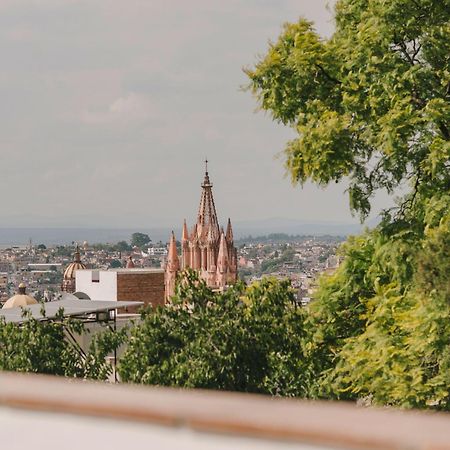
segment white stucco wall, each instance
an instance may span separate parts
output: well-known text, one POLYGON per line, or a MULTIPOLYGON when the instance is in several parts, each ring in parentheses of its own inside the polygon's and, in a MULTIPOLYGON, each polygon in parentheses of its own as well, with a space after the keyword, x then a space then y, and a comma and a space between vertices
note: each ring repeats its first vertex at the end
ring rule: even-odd
POLYGON ((75 272, 76 290, 78 292, 82 292, 88 295, 92 300, 107 301, 117 301, 117 272, 113 271, 99 270, 78 270, 75 272), (98 274, 98 282, 92 282, 93 272, 98 274))
POLYGON ((13 450, 22 450, 27 448, 53 450, 65 449, 70 450, 106 448, 110 450, 122 450, 127 448, 140 449, 171 450, 228 450, 232 449, 245 450, 321 450, 332 450, 327 446, 316 446, 300 443, 295 443, 283 440, 274 441, 254 438, 237 435, 201 432, 181 426, 177 428, 155 424, 144 424, 122 421, 103 419, 93 417, 30 411, 20 409, 0 408, 0 418, 4 431, 2 438, 2 448, 13 450))

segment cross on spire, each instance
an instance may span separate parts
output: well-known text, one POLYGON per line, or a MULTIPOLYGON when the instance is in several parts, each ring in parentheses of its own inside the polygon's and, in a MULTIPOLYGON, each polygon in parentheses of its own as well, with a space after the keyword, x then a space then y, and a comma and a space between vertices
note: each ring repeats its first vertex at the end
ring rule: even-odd
POLYGON ((205 165, 205 171, 204 180, 202 185, 203 189, 205 186, 209 186, 212 187, 211 182, 210 184, 208 169, 208 164, 209 162, 207 158, 206 157, 204 161, 205 165))

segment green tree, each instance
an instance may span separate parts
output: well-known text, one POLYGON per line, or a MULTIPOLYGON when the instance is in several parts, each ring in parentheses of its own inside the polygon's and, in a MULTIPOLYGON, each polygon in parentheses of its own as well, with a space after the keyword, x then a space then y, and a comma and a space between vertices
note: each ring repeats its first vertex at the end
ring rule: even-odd
POLYGON ((380 188, 392 193, 396 187, 409 185, 409 190, 393 210, 385 212, 382 223, 374 230, 350 239, 341 250, 344 262, 334 275, 322 277, 305 321, 307 335, 302 344, 311 375, 308 396, 352 399, 366 397, 379 404, 450 409, 450 304, 449 281, 450 161, 450 69, 450 2, 446 0, 341 0, 336 3, 336 32, 328 39, 323 39, 315 32, 312 24, 304 20, 284 26, 282 34, 253 69, 247 70, 253 92, 257 95, 261 107, 271 112, 274 119, 294 128, 298 135, 285 149, 286 167, 294 183, 304 183, 308 178, 322 186, 345 178, 349 180, 350 208, 364 218, 369 213, 371 196, 380 188))
POLYGON ((125 251, 130 251, 132 250, 132 246, 125 241, 120 241, 116 244, 115 249, 118 251, 124 252, 125 251))
POLYGON ((93 336, 90 346, 86 354, 81 353, 68 339, 67 331, 73 334, 83 334, 88 333, 82 322, 76 320, 64 318, 62 309, 57 320, 37 321, 24 311, 24 316, 28 319, 22 324, 6 323, 4 319, 0 320, 0 370, 38 373, 105 380, 112 374, 112 366, 106 361, 106 357, 123 343, 126 335, 126 329, 115 332, 106 330, 93 336))
POLYGON ((412 192, 407 206, 413 201, 418 190, 445 190, 449 186, 450 48, 449 0, 339 0, 335 6, 336 31, 330 39, 323 39, 315 32, 312 23, 302 19, 294 24, 286 24, 281 35, 255 67, 246 71, 251 81, 251 88, 258 98, 260 106, 271 113, 274 119, 292 127, 298 134, 298 138, 289 142, 285 150, 286 166, 294 183, 303 183, 308 179, 322 185, 348 177, 350 181, 349 194, 351 208, 365 217, 370 209, 370 198, 377 189, 383 188, 391 192, 404 181, 411 181, 412 192))
POLYGON ((136 246, 140 248, 144 247, 150 243, 151 241, 150 237, 146 234, 138 232, 136 232, 132 234, 131 239, 131 244, 132 246, 136 246))
POLYGON ((246 278, 251 276, 253 273, 252 269, 243 267, 238 269, 238 273, 239 279, 244 280, 244 282, 246 278))
POLYGON ((116 259, 112 259, 114 260, 111 260, 109 265, 111 269, 112 268, 121 268, 122 266, 122 262, 116 259))
POLYGON ((247 288, 241 283, 222 293, 213 293, 195 272, 185 272, 169 305, 145 311, 139 324, 132 329, 128 348, 120 362, 119 371, 122 380, 139 383, 266 393, 277 395, 304 395, 304 380, 306 375, 303 369, 300 342, 303 335, 303 312, 296 308, 293 295, 287 283, 268 279, 247 288))
MULTIPOLYGON (((371 397, 375 403, 398 405, 408 407, 431 407, 439 409, 450 409, 450 259, 448 253, 450 241, 450 217, 448 213, 442 219, 443 209, 450 210, 450 195, 439 204, 429 204, 425 230, 417 229, 389 235, 376 231, 367 238, 374 247, 364 265, 365 284, 368 289, 364 294, 357 285, 356 295, 346 309, 332 304, 324 291, 320 293, 322 301, 312 305, 312 309, 322 308, 326 315, 317 314, 312 321, 314 332, 313 345, 315 360, 333 361, 328 371, 323 371, 321 382, 322 394, 343 398, 371 397), (325 332, 330 339, 330 327, 340 338, 340 342, 331 338, 339 352, 337 358, 317 358, 321 351, 331 351, 321 333, 325 332), (359 313, 359 324, 345 325, 336 320, 332 328, 324 322, 324 317, 340 318, 343 311, 359 313)), ((341 291, 343 282, 348 282, 348 277, 342 278, 342 271, 335 280, 328 280, 328 287, 335 294, 341 291)), ((345 261, 355 265, 361 262, 351 256, 345 261)))

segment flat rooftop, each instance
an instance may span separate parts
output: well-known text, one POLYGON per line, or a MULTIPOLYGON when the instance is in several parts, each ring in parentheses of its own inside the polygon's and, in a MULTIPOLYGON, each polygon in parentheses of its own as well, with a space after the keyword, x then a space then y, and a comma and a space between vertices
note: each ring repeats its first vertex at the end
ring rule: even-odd
POLYGON ((107 272, 128 273, 157 273, 164 272, 164 269, 160 268, 111 268, 107 269, 78 269, 77 271, 81 272, 85 271, 94 272, 107 272))
POLYGON ((136 301, 112 301, 69 299, 62 300, 35 304, 24 307, 6 308, 0 309, 0 319, 4 319, 6 323, 23 323, 29 320, 28 316, 24 315, 24 310, 30 313, 31 317, 39 321, 43 321, 55 319, 62 308, 64 317, 78 317, 100 312, 104 312, 134 306, 141 306, 144 302, 136 301))

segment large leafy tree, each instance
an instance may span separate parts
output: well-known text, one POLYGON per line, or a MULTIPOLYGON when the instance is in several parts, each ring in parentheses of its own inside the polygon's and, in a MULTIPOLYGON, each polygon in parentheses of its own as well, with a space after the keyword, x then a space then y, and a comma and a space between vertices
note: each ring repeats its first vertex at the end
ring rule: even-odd
POLYGON ((252 69, 247 70, 253 91, 257 95, 261 107, 271 112, 275 119, 294 128, 298 133, 298 138, 288 143, 285 151, 287 168, 294 182, 304 183, 308 178, 322 185, 348 177, 351 208, 365 217, 370 209, 370 198, 377 189, 383 188, 391 192, 403 182, 410 180, 413 197, 419 189, 449 189, 450 121, 450 43, 450 0, 339 0, 335 8, 336 31, 330 39, 323 39, 314 31, 313 24, 303 19, 293 24, 286 24, 277 42, 271 44, 267 53, 252 69))
POLYGON ((146 234, 144 233, 136 232, 132 234, 131 239, 131 246, 135 246, 141 248, 142 248, 148 245, 151 241, 150 237, 146 234))
POLYGON ((222 293, 213 293, 195 272, 185 272, 169 305, 144 312, 141 321, 132 329, 128 347, 120 363, 119 372, 122 380, 150 384, 267 393, 275 395, 305 395, 305 380, 307 376, 301 355, 301 340, 303 336, 303 312, 295 306, 292 292, 287 283, 268 279, 247 288, 241 283, 222 293))
POLYGON ((367 398, 376 403, 416 407, 450 408, 450 301, 449 282, 450 162, 450 66, 450 2, 446 0, 341 0, 336 3, 336 32, 328 39, 323 39, 315 32, 312 24, 304 20, 285 26, 277 42, 271 44, 267 53, 247 74, 261 107, 271 112, 275 119, 294 128, 299 134, 285 148, 286 166, 294 183, 302 183, 308 179, 322 185, 345 178, 349 180, 350 208, 364 219, 370 211, 370 199, 378 188, 390 192, 400 186, 408 191, 393 210, 385 212, 382 223, 374 230, 349 240, 341 249, 345 261, 334 275, 322 279, 306 320, 307 335, 303 345, 310 372, 315 373, 308 388, 308 395, 343 398, 367 398))
MULTIPOLYGON (((326 280, 319 292, 319 300, 312 308, 311 324, 316 328, 312 335, 312 354, 325 363, 319 378, 319 392, 323 395, 341 398, 370 397, 375 403, 400 405, 407 407, 431 407, 441 409, 450 409, 450 264, 449 252, 450 236, 449 196, 444 196, 440 202, 427 202, 424 230, 411 228, 390 235, 382 230, 376 230, 363 238, 364 246, 368 244, 373 248, 366 262, 356 259, 352 249, 348 250, 346 262, 335 278, 326 280), (364 285, 369 287, 369 292, 357 287, 356 294, 350 301, 341 288, 348 286, 353 273, 346 273, 349 264, 359 264, 359 273, 365 273, 364 285), (360 326, 346 329, 339 318, 330 327, 325 317, 342 318, 342 313, 359 310, 360 326), (332 346, 328 345, 320 334, 320 330, 331 338, 332 346), (330 330, 341 333, 340 340, 333 336, 330 330), (349 305, 333 303, 340 298, 349 305), (335 298, 329 299, 325 285, 335 298), (335 357, 330 352, 330 346, 337 350, 335 357)), ((420 214, 417 208, 413 212, 420 214)))
POLYGON ((63 317, 63 309, 55 320, 39 321, 31 317, 25 309, 24 314, 26 319, 23 324, 7 323, 0 319, 0 370, 37 373, 104 380, 111 376, 113 368, 106 358, 123 343, 127 331, 124 329, 117 332, 107 329, 94 335, 87 351, 83 351, 74 341, 72 337, 85 335, 89 332, 81 321, 63 317))

